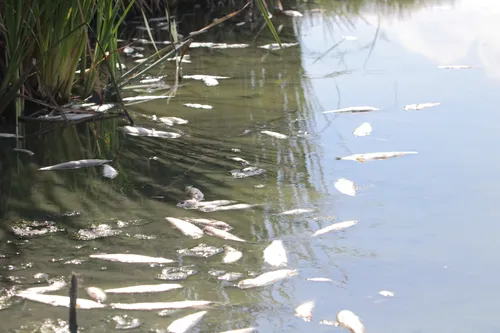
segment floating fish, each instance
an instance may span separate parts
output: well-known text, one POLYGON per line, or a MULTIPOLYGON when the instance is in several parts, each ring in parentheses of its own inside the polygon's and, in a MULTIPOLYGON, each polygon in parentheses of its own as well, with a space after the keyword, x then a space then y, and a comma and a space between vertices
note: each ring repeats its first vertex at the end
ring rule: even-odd
MULTIPOLYGON (((15 133, 0 133, 0 138, 16 138, 16 135, 15 133)), ((23 136, 17 136, 19 138, 23 138, 23 136)))
POLYGON ((213 304, 213 301, 198 301, 186 300, 184 301, 162 302, 131 303, 111 303, 110 307, 114 309, 127 310, 150 310, 173 309, 198 308, 213 304))
POLYGON ((305 16, 301 13, 297 11, 293 10, 283 10, 281 13, 284 15, 292 17, 302 17, 305 16))
POLYGON ((217 79, 213 78, 205 78, 202 80, 206 86, 217 86, 219 83, 217 79))
POLYGON ((315 232, 312 236, 316 236, 327 233, 333 231, 339 231, 350 227, 353 226, 359 222, 359 221, 354 220, 350 220, 350 221, 335 223, 331 225, 321 229, 315 232))
POLYGON ((222 76, 202 75, 184 75, 183 78, 190 79, 198 80, 202 80, 206 86, 215 86, 219 84, 218 80, 221 79, 228 79, 231 77, 222 76))
POLYGON ((111 162, 111 160, 93 159, 85 159, 83 160, 77 160, 58 164, 50 166, 39 168, 38 170, 44 171, 57 170, 76 169, 80 168, 98 166, 106 163, 111 162))
POLYGON ((256 328, 252 327, 247 327, 249 328, 238 329, 232 330, 221 332, 219 333, 253 333, 257 331, 256 328))
POLYGON ((180 134, 172 132, 160 131, 158 131, 154 129, 149 129, 140 127, 130 126, 124 126, 120 128, 126 133, 126 134, 134 136, 160 137, 163 138, 177 138, 181 136, 180 134))
POLYGON ((328 278, 317 277, 315 278, 308 278, 305 280, 316 282, 335 282, 332 279, 328 278))
POLYGON ((198 239, 202 237, 203 236, 203 232, 200 228, 189 222, 177 218, 169 217, 164 218, 183 234, 194 239, 198 239))
POLYGON ((363 136, 367 136, 371 134, 372 132, 372 127, 368 122, 367 124, 366 122, 362 124, 357 128, 353 131, 353 135, 358 136, 356 137, 363 136))
POLYGON ((192 186, 186 186, 185 189, 185 194, 188 199, 193 199, 199 201, 205 200, 204 199, 204 195, 199 189, 192 186))
POLYGON ((195 199, 187 199, 189 200, 184 200, 178 203, 176 206, 180 208, 189 209, 196 209, 200 207, 200 202, 195 199))
POLYGON ((156 83, 161 82, 164 77, 165 76, 158 76, 160 77, 155 77, 143 79, 139 81, 140 83, 145 84, 152 83, 156 83))
POLYGON ((304 321, 309 322, 312 320, 312 312, 315 306, 315 302, 313 301, 309 301, 302 304, 295 308, 295 315, 303 319, 304 321))
POLYGON ((198 273, 198 271, 190 268, 192 268, 192 266, 184 266, 182 267, 168 267, 162 270, 162 272, 156 276, 156 279, 161 280, 170 280, 168 281, 184 280, 188 278, 190 276, 198 273))
POLYGON ((264 261, 270 265, 277 267, 282 266, 286 266, 288 261, 286 251, 281 240, 274 240, 264 251, 264 261))
POLYGON ((441 105, 441 103, 421 103, 417 104, 411 104, 404 106, 404 110, 419 110, 432 107, 441 105))
POLYGON ((107 104, 97 105, 91 106, 85 109, 99 112, 104 112, 109 110, 117 106, 118 105, 113 103, 109 103, 107 104))
POLYGON ((35 155, 33 154, 35 153, 31 151, 26 149, 17 148, 13 148, 13 151, 18 152, 26 153, 27 154, 31 156, 35 155))
POLYGON ((179 125, 188 123, 188 121, 184 119, 176 117, 162 117, 158 118, 159 121, 167 125, 171 126, 175 124, 179 124, 179 125))
POLYGON ((380 295, 386 297, 393 297, 394 295, 394 293, 390 291, 383 290, 379 292, 380 295))
POLYGON ((264 273, 254 278, 247 279, 240 281, 237 285, 240 289, 244 289, 263 286, 269 285, 277 282, 286 278, 294 276, 298 274, 297 270, 284 269, 273 271, 264 273))
POLYGON ((101 289, 96 287, 87 287, 86 290, 87 294, 95 301, 99 303, 103 303, 106 301, 107 297, 106 293, 101 289))
MULTIPOLYGON (((270 43, 272 44, 268 44, 259 46, 257 47, 268 50, 278 50, 280 49, 280 45, 277 43, 270 43)), ((300 43, 281 43, 281 47, 283 48, 287 48, 295 46, 296 46, 300 43)))
POLYGON ((184 106, 194 108, 208 109, 212 109, 213 107, 214 106, 201 104, 193 103, 185 103, 184 106))
POLYGON ((29 294, 41 294, 47 292, 51 292, 60 290, 66 287, 66 282, 62 279, 57 279, 50 281, 50 286, 36 287, 28 288, 24 290, 21 290, 20 293, 29 294))
MULTIPOLYGON (((29 293, 20 293, 15 295, 16 296, 36 302, 42 303, 50 305, 55 306, 69 307, 70 303, 70 298, 66 296, 52 295, 35 294, 29 293)), ((76 303, 78 309, 88 309, 105 308, 106 305, 90 300, 86 299, 78 298, 76 303)))
POLYGON ((472 68, 472 66, 468 65, 445 65, 441 66, 438 66, 438 68, 443 69, 465 69, 472 68))
POLYGON ((351 41, 358 40, 358 37, 354 36, 345 35, 347 36, 342 36, 341 35, 342 39, 351 41))
POLYGON ((335 326, 340 326, 340 327, 349 329, 351 333, 364 333, 365 331, 364 325, 363 325, 358 316, 357 316, 352 312, 348 310, 341 310, 337 315, 337 321, 335 326))
POLYGON ((238 48, 238 49, 242 48, 246 48, 249 47, 249 44, 235 44, 217 43, 213 43, 215 44, 211 47, 214 49, 233 49, 238 48))
POLYGON ((241 169, 234 169, 230 171, 230 172, 233 177, 234 178, 239 179, 253 176, 257 176, 262 174, 266 172, 266 170, 252 166, 251 167, 247 167, 240 170, 241 169))
POLYGON ((309 213, 314 211, 313 209, 309 209, 297 208, 299 209, 294 209, 285 211, 278 214, 279 215, 296 215, 300 214, 309 213))
POLYGON ((334 187, 340 192, 349 196, 355 196, 356 194, 356 186, 354 182, 346 179, 344 178, 340 178, 334 183, 334 187))
POLYGON ((260 132, 261 134, 265 134, 278 139, 287 139, 288 137, 288 136, 277 132, 269 131, 265 130, 260 132))
POLYGON ((199 323, 199 322, 207 312, 208 311, 201 311, 183 317, 176 320, 171 323, 167 328, 167 332, 172 333, 183 333, 187 332, 192 329, 195 325, 199 323))
POLYGON ((209 226, 205 226, 203 230, 206 234, 224 239, 229 240, 231 240, 241 242, 246 242, 246 240, 244 240, 226 231, 218 229, 214 227, 209 226))
POLYGON ((322 112, 325 114, 328 113, 350 113, 363 112, 367 112, 378 111, 379 109, 375 107, 369 106, 353 106, 355 107, 350 107, 332 110, 322 112))
POLYGON ((190 222, 196 223, 200 225, 206 226, 210 226, 223 230, 228 231, 232 229, 233 229, 230 225, 225 222, 212 219, 196 218, 188 218, 187 220, 190 222))
POLYGON ((209 201, 199 202, 199 206, 201 207, 212 206, 220 206, 229 205, 237 202, 234 200, 215 200, 213 201, 209 201))
POLYGON ((338 157, 335 159, 340 160, 349 160, 361 162, 377 160, 382 160, 401 156, 418 154, 418 152, 411 151, 407 151, 405 152, 381 152, 371 153, 355 154, 348 156, 342 157, 338 157))
POLYGON ((200 211, 207 212, 221 211, 234 210, 247 209, 257 207, 262 205, 259 204, 234 204, 236 205, 218 206, 207 206, 200 208, 200 211))
POLYGON ((240 163, 245 166, 245 165, 249 165, 250 163, 244 159, 239 157, 235 157, 229 156, 227 158, 240 163))
POLYGON ((118 288, 106 289, 105 292, 108 293, 120 294, 145 293, 152 293, 168 291, 176 289, 182 288, 183 285, 166 283, 164 284, 142 285, 138 285, 126 287, 118 288))
POLYGON ((111 179, 113 179, 117 177, 118 173, 118 171, 109 165, 104 163, 102 172, 104 177, 111 179))
POLYGON ((192 256, 202 258, 207 258, 218 254, 223 252, 225 250, 221 247, 218 247, 212 246, 205 244, 202 243, 190 249, 183 249, 177 250, 177 253, 184 256, 192 256))
POLYGON ((230 246, 224 245, 225 254, 222 261, 226 264, 233 263, 237 261, 242 258, 243 253, 240 251, 230 246))
MULTIPOLYGON (((169 98, 169 95, 157 95, 147 96, 143 95, 145 96, 140 96, 128 97, 122 98, 122 100, 127 102, 134 101, 146 101, 151 100, 164 99, 169 98)), ((135 62, 141 61, 141 62, 147 59, 139 59, 135 62)))
POLYGON ((115 316, 112 318, 116 323, 115 329, 120 330, 128 330, 133 329, 138 327, 142 324, 139 319, 135 318, 130 318, 127 316, 115 316))
POLYGON ((131 254, 93 254, 88 257, 99 259, 116 262, 129 263, 172 263, 176 261, 174 260, 158 257, 153 257, 141 255, 131 254))

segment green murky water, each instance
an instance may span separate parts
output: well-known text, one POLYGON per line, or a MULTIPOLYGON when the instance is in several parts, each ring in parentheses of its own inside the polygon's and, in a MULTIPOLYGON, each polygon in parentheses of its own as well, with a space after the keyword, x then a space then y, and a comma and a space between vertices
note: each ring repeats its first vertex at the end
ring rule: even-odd
MULTIPOLYGON (((256 40, 219 40, 251 43, 250 48, 225 50, 199 48, 190 50, 191 63, 183 64, 184 75, 199 74, 229 76, 210 88, 200 81, 186 80, 169 104, 162 99, 129 107, 138 126, 169 130, 147 117, 174 116, 188 120, 189 124, 173 126, 182 136, 177 139, 130 137, 115 129, 126 121, 109 121, 28 138, 25 148, 36 152, 34 156, 12 153, 9 141, 2 140, 0 200, 4 226, 18 219, 52 221, 67 231, 27 240, 16 239, 5 230, 0 236, 0 290, 19 284, 23 288, 38 284, 33 275, 41 271, 52 277, 80 274, 80 296, 86 296, 83 287, 112 288, 140 284, 160 283, 155 277, 163 268, 146 265, 105 262, 88 258, 93 252, 130 253, 178 259, 180 265, 195 265, 198 273, 179 283, 185 288, 156 294, 108 295, 108 302, 146 302, 194 299, 217 301, 224 305, 211 309, 194 332, 216 332, 255 325, 259 332, 341 331, 337 328, 318 324, 323 319, 333 320, 338 311, 348 308, 360 316, 369 332, 498 331, 495 308, 498 297, 496 275, 498 178, 496 149, 500 124, 497 110, 499 81, 498 60, 499 50, 494 33, 500 8, 496 1, 461 0, 454 3, 431 1, 397 10, 370 4, 358 13, 339 16, 327 5, 324 12, 304 11, 305 17, 277 19, 284 42, 300 42, 280 54, 255 47, 273 41, 265 32, 256 40), (272 270, 262 260, 263 249, 274 239, 282 239, 288 254, 288 267, 298 269, 299 275, 268 287, 244 290, 222 284, 208 273, 212 268, 248 275, 272 270), (209 217, 227 222, 235 228, 230 231, 250 242, 239 244, 206 235, 197 241, 185 237, 165 222, 165 217, 209 217), (183 187, 190 184, 204 191, 206 200, 230 199, 263 206, 246 210, 207 213, 175 207, 184 198, 183 187), (175 251, 202 243, 217 246, 228 244, 244 252, 242 260, 233 264, 221 264, 222 255, 206 258, 180 257, 175 251), (112 180, 101 177, 101 168, 39 172, 38 167, 85 158, 109 158, 120 175, 112 180), (77 230, 101 223, 116 227, 118 221, 131 222, 119 235, 88 241, 73 240, 70 236, 77 230), (366 163, 334 160, 338 156, 378 151, 416 151, 420 154, 366 163), (234 180, 229 171, 242 166, 226 157, 236 155, 267 171, 264 175, 234 180), (360 220, 359 224, 345 231, 312 238, 311 234, 324 226, 346 220, 360 220), (382 109, 373 113, 325 114, 321 111, 366 104, 382 109), (308 300, 317 301, 311 323, 294 316, 294 307, 308 300), (351 198, 337 191, 333 184, 341 177, 357 183, 357 195, 351 198), (353 130, 366 121, 373 126, 373 134, 365 137, 352 136, 353 130), (405 104, 438 102, 442 105, 418 111, 403 111, 405 104), (312 208, 315 212, 296 216, 277 216, 278 212, 296 208, 312 208), (265 129, 290 136, 282 141, 259 133, 265 129), (213 110, 187 108, 184 103, 212 104, 213 110), (307 281, 312 277, 327 277, 339 282, 334 284, 307 281), (445 70, 440 65, 469 65, 473 68, 445 70), (395 298, 378 295, 381 289, 395 292, 395 298), (81 212, 76 216, 62 216, 62 212, 81 212)), ((165 328, 175 319, 195 311, 186 309, 169 317, 159 317, 156 311, 126 311, 108 310, 79 310, 79 324, 87 332, 108 332, 116 329, 111 317, 125 314, 142 322, 136 333, 165 328)), ((8 332, 47 318, 67 320, 67 309, 12 298, 0 313, 0 331, 8 332)), ((150 74, 168 74, 167 83, 172 83, 173 63, 150 74)), ((67 295, 66 289, 54 294, 67 295)))

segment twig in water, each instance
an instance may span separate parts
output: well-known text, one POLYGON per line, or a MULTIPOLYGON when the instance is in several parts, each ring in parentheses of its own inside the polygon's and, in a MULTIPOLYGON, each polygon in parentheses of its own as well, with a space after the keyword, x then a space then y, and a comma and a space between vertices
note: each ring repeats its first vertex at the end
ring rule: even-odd
POLYGON ((70 333, 77 333, 78 329, 77 320, 76 308, 77 302, 77 278, 75 274, 76 273, 72 273, 71 280, 71 282, 69 294, 70 299, 69 314, 69 329, 70 333))

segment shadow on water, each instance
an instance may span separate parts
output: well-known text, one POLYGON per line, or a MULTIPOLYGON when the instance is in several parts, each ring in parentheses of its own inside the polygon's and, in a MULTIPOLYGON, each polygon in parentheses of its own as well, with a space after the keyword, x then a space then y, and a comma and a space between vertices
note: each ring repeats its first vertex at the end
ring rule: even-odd
MULTIPOLYGON (((224 35, 224 28, 199 37, 201 41, 250 43, 250 48, 229 50, 195 48, 189 52, 191 63, 183 64, 183 73, 230 76, 216 87, 207 87, 200 81, 184 80, 175 97, 168 102, 163 100, 134 105, 128 109, 139 126, 181 133, 180 139, 168 139, 126 136, 119 128, 127 123, 120 119, 78 125, 26 138, 23 148, 35 152, 34 156, 13 152, 16 142, 3 140, 0 149, 0 212, 2 227, 0 238, 0 287, 6 288, 13 284, 32 284, 34 273, 45 272, 52 276, 68 276, 71 270, 81 273, 84 287, 95 285, 104 288, 151 283, 161 268, 89 261, 88 255, 99 251, 113 253, 133 253, 177 259, 180 265, 196 265, 200 273, 183 282, 184 289, 162 295, 117 297, 112 301, 131 302, 200 299, 216 300, 229 305, 212 312, 200 332, 216 331, 259 324, 263 331, 303 331, 302 323, 293 322, 293 309, 301 297, 295 297, 294 292, 308 295, 319 288, 305 286, 302 280, 296 284, 287 283, 285 287, 245 291, 224 286, 207 273, 211 268, 248 273, 270 270, 262 262, 262 251, 272 239, 283 239, 290 256, 289 266, 305 271, 310 275, 324 273, 345 286, 349 281, 349 270, 332 258, 345 257, 368 261, 378 255, 373 250, 343 243, 345 237, 312 244, 310 233, 336 220, 337 204, 328 194, 331 185, 325 176, 316 118, 312 111, 320 107, 312 82, 315 78, 306 75, 302 54, 307 51, 292 47, 280 53, 260 49, 255 46, 274 42, 272 36, 263 29, 254 41, 233 30, 224 35), (220 264, 220 260, 181 257, 176 250, 197 245, 201 242, 182 237, 164 221, 164 216, 187 217, 208 217, 226 221, 234 227, 234 233, 251 242, 235 246, 244 252, 243 260, 230 268, 220 264), (205 213, 177 208, 175 204, 184 199, 184 185, 192 185, 204 191, 206 200, 229 199, 263 206, 252 210, 205 213), (19 219, 33 221, 53 221, 66 231, 26 240, 17 240, 7 228, 19 219), (92 158, 107 159, 120 174, 113 180, 103 178, 100 167, 58 171, 38 171, 39 167, 75 160, 92 158), (118 220, 130 223, 119 235, 86 241, 75 240, 70 236, 79 229, 101 224, 115 225, 118 220), (238 156, 267 171, 263 176, 233 179, 228 171, 243 167, 227 156, 238 156), (169 128, 152 120, 152 115, 183 117, 190 123, 169 128), (277 212, 296 208, 313 208, 316 216, 277 216, 277 212), (289 135, 288 140, 280 140, 261 134, 262 129, 289 135), (212 110, 189 109, 184 103, 211 104, 212 110), (320 249, 325 256, 316 255, 320 249)), ((318 1, 327 18, 321 23, 334 35, 338 17, 345 25, 361 16, 366 7, 375 11, 412 9, 417 6, 444 2, 434 1, 384 1, 384 6, 378 1, 318 1)), ((23 301, 0 313, 13 318, 9 328, 18 327, 27 321, 39 321, 45 318, 65 318, 65 310, 29 303, 32 316, 27 318, 23 301)), ((103 332, 113 327, 112 315, 123 313, 110 310, 110 315, 79 311, 79 324, 89 332, 103 332)), ((283 42, 297 42, 301 27, 293 18, 279 16, 276 21, 283 42)), ((130 312, 148 327, 166 327, 171 321, 150 312, 130 312)), ((167 74, 167 83, 173 84, 174 63, 168 62, 151 71, 149 75, 167 74)), ((228 242, 206 237, 202 241, 220 247, 228 242)), ((164 31, 156 31, 154 39, 166 39, 164 31)), ((133 37, 148 39, 144 31, 137 31, 133 37)), ((335 73, 339 78, 350 73, 345 70, 335 73)), ((128 57, 124 62, 130 67, 135 59, 128 57)), ((145 53, 154 51, 151 45, 145 45, 145 53)), ((37 128, 28 128, 28 132, 36 132, 37 128)))

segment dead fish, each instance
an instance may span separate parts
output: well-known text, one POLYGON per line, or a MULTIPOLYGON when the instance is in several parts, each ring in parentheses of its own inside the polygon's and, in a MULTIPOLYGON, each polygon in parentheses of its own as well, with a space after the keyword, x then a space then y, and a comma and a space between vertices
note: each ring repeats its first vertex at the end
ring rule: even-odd
POLYGON ((162 81, 162 80, 164 77, 165 76, 160 76, 158 77, 148 78, 140 80, 139 82, 144 84, 151 83, 156 83, 162 81))
POLYGON ((30 150, 18 148, 14 148, 13 151, 18 152, 25 153, 29 155, 29 156, 33 156, 34 154, 34 152, 30 151, 30 150))
POLYGON ((330 113, 350 113, 363 112, 367 112, 378 111, 379 109, 375 107, 369 106, 353 106, 355 107, 350 107, 332 110, 322 112, 325 114, 330 113))
POLYGON ((232 229, 233 229, 230 225, 225 222, 212 219, 196 218, 188 218, 187 220, 190 222, 196 223, 205 226, 210 226, 223 230, 228 231, 232 229))
MULTIPOLYGON (((70 298, 66 296, 52 295, 37 294, 27 293, 20 293, 15 295, 16 296, 36 302, 42 303, 50 305, 55 306, 69 307, 70 302, 70 298)), ((104 308, 107 306, 105 305, 91 300, 79 298, 77 300, 77 309, 89 309, 104 308)))
MULTIPOLYGON (((16 138, 16 135, 15 133, 0 133, 0 138, 16 138)), ((17 136, 19 138, 23 138, 23 136, 17 136)))
POLYGON ((99 303, 103 303, 106 301, 107 297, 106 293, 101 289, 96 287, 87 287, 86 290, 87 294, 95 301, 99 303))
POLYGON ((278 267, 281 266, 286 266, 288 261, 286 251, 281 240, 274 240, 264 251, 264 261, 270 265, 278 267))
POLYGON ((240 163, 244 166, 249 165, 250 163, 244 159, 239 157, 235 157, 229 156, 227 158, 240 163))
POLYGON ((233 263, 237 261, 242 258, 243 253, 240 251, 230 246, 224 245, 225 254, 222 261, 226 264, 233 263))
POLYGON ((404 110, 420 110, 426 108, 428 108, 441 105, 441 103, 420 103, 418 104, 411 104, 404 106, 404 110))
POLYGON ((118 173, 118 171, 109 165, 104 163, 102 172, 104 177, 111 179, 113 179, 117 177, 118 173))
POLYGON ((199 189, 192 186, 186 186, 185 189, 185 194, 188 199, 194 199, 198 201, 200 201, 204 200, 204 195, 199 189))
POLYGON ((249 44, 235 44, 217 43, 213 43, 215 44, 211 47, 214 49, 228 49, 241 48, 245 48, 249 47, 249 44))
POLYGON ((183 333, 187 332, 191 329, 197 324, 199 323, 199 322, 207 312, 208 311, 201 311, 183 317, 176 320, 171 323, 167 328, 167 332, 172 333, 183 333))
POLYGON ((292 17, 303 17, 303 14, 297 11, 293 10, 283 10, 281 13, 284 15, 292 17))
POLYGON ((363 123, 357 128, 353 131, 353 135, 354 135, 357 137, 363 136, 367 136, 371 134, 372 130, 372 126, 368 123, 363 123))
MULTIPOLYGON (((268 50, 278 50, 280 49, 280 45, 277 43, 270 43, 272 44, 268 44, 259 46, 257 47, 268 50)), ((300 43, 281 43, 281 47, 283 48, 287 48, 295 46, 296 46, 300 43)))
POLYGON ((97 105, 91 106, 85 109, 99 112, 104 112, 109 110, 117 106, 117 104, 111 103, 106 103, 108 104, 97 105))
POLYGON ((213 107, 214 106, 208 105, 206 105, 194 103, 185 103, 184 106, 194 108, 208 109, 212 109, 213 107))
POLYGON ((120 128, 127 134, 133 136, 159 137, 162 138, 177 138, 181 136, 180 134, 172 132, 160 131, 154 129, 150 129, 134 126, 124 126, 120 128))
POLYGON ((341 310, 337 315, 337 321, 335 326, 339 326, 340 327, 349 329, 351 333, 364 333, 365 331, 364 325, 363 325, 358 316, 357 316, 352 312, 348 310, 341 310))
POLYGON ((249 328, 238 329, 232 330, 221 332, 219 333, 251 333, 256 332, 256 328, 252 327, 247 327, 249 328))
POLYGON ((173 309, 198 308, 213 304, 213 301, 196 301, 186 300, 184 301, 162 302, 133 303, 111 303, 110 307, 114 309, 127 310, 150 310, 173 309))
POLYGON ((41 294, 47 292, 59 291, 60 290, 66 287, 66 282, 62 279, 55 279, 49 282, 49 286, 37 287, 28 288, 24 290, 21 290, 20 293, 29 294, 41 294))
POLYGON ((85 159, 81 160, 78 160, 67 162, 62 163, 50 166, 40 168, 37 170, 45 171, 56 170, 75 169, 87 167, 98 166, 106 163, 111 162, 111 160, 93 159, 85 159))
POLYGON ((313 301, 309 301, 302 304, 295 308, 295 315, 303 319, 304 321, 309 322, 312 320, 312 312, 315 306, 315 302, 313 301))
POLYGON ((176 117, 161 117, 157 119, 167 125, 171 126, 175 124, 179 124, 179 125, 188 123, 188 120, 176 117))
POLYGON ((246 240, 244 240, 226 231, 218 229, 214 227, 209 226, 205 226, 203 230, 206 234, 224 239, 229 240, 231 240, 241 242, 246 242, 246 240))
POLYGON ((308 278, 305 280, 316 282, 335 282, 332 279, 328 278, 316 277, 318 278, 308 278))
POLYGON ((390 291, 383 290, 379 292, 380 295, 386 297, 393 297, 394 295, 394 293, 390 291))
POLYGON ((287 139, 288 137, 288 136, 277 132, 269 131, 265 130, 260 132, 261 134, 265 134, 272 137, 279 139, 287 139))
POLYGON ((234 210, 247 209, 257 207, 262 205, 259 204, 234 204, 236 205, 218 206, 206 206, 201 208, 200 211, 207 212, 219 211, 234 210))
POLYGON ((189 209, 196 209, 200 207, 200 202, 199 202, 195 199, 187 199, 189 200, 184 200, 178 203, 176 206, 180 208, 189 209))
POLYGON ((349 196, 355 196, 356 194, 356 187, 355 183, 351 181, 344 178, 340 178, 334 183, 334 187, 340 192, 349 196))
POLYGON ((200 228, 189 222, 177 218, 169 217, 164 218, 183 234, 194 239, 198 239, 202 237, 203 236, 203 232, 200 228))
POLYGON ((359 221, 354 220, 350 220, 350 221, 335 223, 331 225, 321 229, 315 232, 312 236, 316 236, 327 233, 333 231, 339 231, 350 227, 353 226, 359 222, 359 221))
POLYGON ((278 214, 279 215, 295 215, 307 213, 315 211, 313 209, 309 209, 297 208, 299 209, 294 209, 285 211, 278 214))
POLYGON ((116 262, 129 263, 172 263, 176 261, 174 260, 158 257, 153 257, 141 255, 131 254, 93 254, 88 257, 99 259, 116 262))
POLYGON ((182 285, 178 284, 173 284, 167 283, 165 284, 141 285, 133 286, 118 288, 106 289, 105 292, 108 293, 120 294, 125 293, 125 294, 140 293, 149 293, 162 292, 182 288, 182 285))
POLYGON ((239 179, 253 176, 257 176, 262 174, 266 172, 264 169, 255 167, 256 166, 250 166, 252 167, 247 167, 240 170, 241 169, 236 169, 230 170, 230 172, 233 177, 234 178, 239 179))
POLYGON ((273 271, 264 273, 254 278, 247 279, 240 281, 237 285, 240 289, 244 289, 263 286, 269 285, 284 279, 294 276, 298 274, 297 270, 285 269, 273 271))
POLYGON ((465 69, 472 68, 472 66, 468 65, 445 65, 441 66, 438 66, 438 68, 443 69, 465 69))
MULTIPOLYGON (((164 99, 169 98, 169 95, 158 95, 148 96, 142 95, 144 96, 138 96, 128 97, 122 98, 122 100, 127 102, 134 101, 146 101, 160 99, 164 99)), ((146 59, 139 59, 135 61, 137 62, 142 61, 148 60, 146 59)))
POLYGON ((201 207, 210 206, 220 206, 229 205, 237 202, 234 200, 215 200, 213 201, 209 201, 199 202, 199 206, 201 207))
POLYGON ((418 152, 408 151, 404 152, 379 152, 373 153, 355 154, 348 156, 342 157, 338 157, 335 159, 340 160, 349 160, 361 162, 376 160, 382 160, 401 156, 418 154, 418 152))

